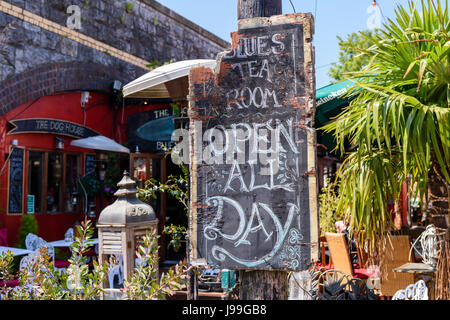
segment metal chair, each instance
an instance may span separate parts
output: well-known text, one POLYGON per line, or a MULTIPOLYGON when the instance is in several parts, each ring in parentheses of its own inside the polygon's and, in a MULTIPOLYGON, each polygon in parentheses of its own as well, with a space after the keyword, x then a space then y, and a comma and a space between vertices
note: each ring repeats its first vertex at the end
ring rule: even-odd
POLYGON ((46 247, 47 251, 53 262, 55 267, 59 272, 60 274, 66 270, 66 269, 70 264, 70 263, 64 260, 59 260, 55 259, 55 250, 53 246, 48 243, 48 242, 34 234, 30 233, 26 237, 25 241, 26 249, 34 251, 38 250, 43 247, 46 247))
POLYGON ((430 265, 434 267, 437 265, 438 257, 437 250, 437 246, 438 240, 436 227, 433 225, 428 225, 425 230, 415 241, 412 246, 409 253, 410 259, 413 251, 422 257, 422 263, 430 265))
POLYGON ((124 279, 123 272, 123 256, 118 254, 119 255, 115 255, 116 259, 116 263, 114 267, 112 267, 108 275, 109 289, 114 289, 115 288, 114 283, 114 279, 117 275, 117 283, 119 287, 123 284, 123 277, 124 279))
POLYGON ((396 292, 392 299, 393 300, 428 300, 428 289, 424 281, 420 280, 415 283, 407 286, 406 289, 402 289, 396 292))
POLYGON ((26 236, 25 243, 27 251, 28 250, 35 251, 45 246, 47 249, 48 254, 52 257, 53 261, 55 255, 54 251, 54 247, 50 245, 43 239, 34 234, 30 233, 26 236))
POLYGON ((369 288, 363 280, 351 276, 339 270, 313 267, 315 268, 310 270, 312 287, 309 295, 315 300, 375 300, 377 298, 372 289, 369 288))

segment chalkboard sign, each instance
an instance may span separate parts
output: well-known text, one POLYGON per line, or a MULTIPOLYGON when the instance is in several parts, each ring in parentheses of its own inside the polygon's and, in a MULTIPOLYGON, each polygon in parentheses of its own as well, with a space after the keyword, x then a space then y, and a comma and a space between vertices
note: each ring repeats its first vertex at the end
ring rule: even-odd
POLYGON ((85 175, 95 176, 95 155, 86 154, 85 157, 85 175))
POLYGON ((309 16, 299 14, 285 17, 284 23, 256 19, 255 26, 243 28, 233 34, 233 50, 220 55, 220 67, 217 74, 209 68, 198 68, 191 70, 190 78, 191 150, 191 222, 192 261, 224 269, 267 269, 306 270, 317 252, 317 199, 315 169, 315 132, 311 125, 314 114, 314 91, 312 53, 309 16))
POLYGON ((11 150, 11 155, 9 161, 9 182, 8 213, 13 214, 19 214, 23 213, 23 189, 24 167, 24 150, 20 148, 15 148, 11 150))

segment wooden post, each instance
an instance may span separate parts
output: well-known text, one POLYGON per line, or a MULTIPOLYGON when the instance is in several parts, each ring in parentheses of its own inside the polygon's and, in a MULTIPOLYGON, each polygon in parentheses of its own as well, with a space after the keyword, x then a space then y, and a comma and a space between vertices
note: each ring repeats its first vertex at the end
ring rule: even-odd
POLYGON ((238 19, 243 19, 259 17, 270 17, 270 16, 282 14, 282 0, 238 0, 238 19))
POLYGON ((240 0, 238 30, 232 34, 232 50, 218 54, 218 68, 199 67, 191 69, 189 77, 190 89, 189 101, 190 123, 190 202, 189 223, 191 250, 191 263, 221 269, 240 270, 239 298, 243 300, 284 300, 290 298, 289 272, 303 272, 318 256, 318 225, 315 132, 313 125, 315 109, 314 52, 312 44, 313 19, 311 14, 281 15, 281 0, 240 0), (271 141, 271 161, 267 161, 267 149, 262 140, 271 141), (218 139, 222 131, 236 139, 218 139), (244 138, 246 130, 253 138, 244 138), (241 147, 237 148, 232 141, 237 141, 241 147))
MULTIPOLYGON (((187 300, 198 300, 198 281, 196 272, 192 269, 193 270, 190 270, 187 276, 187 300)), ((186 251, 187 265, 191 267, 191 263, 190 259, 191 255, 190 250, 191 246, 190 242, 189 235, 186 235, 186 251)))
MULTIPOLYGON (((240 300, 286 300, 288 297, 288 272, 282 271, 240 271, 240 300)), ((260 17, 270 17, 270 16, 282 14, 282 0, 238 0, 238 19, 244 19, 260 17)))

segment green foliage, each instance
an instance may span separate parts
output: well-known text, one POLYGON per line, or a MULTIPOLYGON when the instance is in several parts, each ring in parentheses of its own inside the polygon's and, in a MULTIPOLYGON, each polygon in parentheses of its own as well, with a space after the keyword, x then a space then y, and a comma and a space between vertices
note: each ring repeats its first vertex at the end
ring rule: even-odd
POLYGON ((30 233, 36 234, 37 236, 38 232, 38 224, 35 216, 33 215, 25 214, 27 215, 22 215, 21 221, 21 225, 18 232, 18 243, 15 245, 20 248, 26 248, 25 243, 26 236, 30 233))
MULTIPOLYGON (((178 176, 169 175, 165 183, 161 183, 154 179, 150 179, 145 182, 144 188, 138 188, 138 196, 141 201, 147 202, 151 199, 157 199, 157 192, 164 192, 175 198, 177 200, 183 205, 186 215, 188 215, 189 205, 188 175, 188 166, 180 165, 183 174, 178 176)), ((171 241, 169 242, 168 247, 173 247, 176 253, 180 249, 182 240, 187 233, 186 227, 171 225, 169 226, 165 226, 163 232, 171 237, 171 241)), ((173 151, 163 147, 163 149, 168 153, 165 155, 170 155, 173 151)))
POLYGON ((343 214, 337 211, 340 197, 339 196, 339 185, 337 186, 331 183, 329 179, 328 179, 326 187, 322 188, 322 191, 319 195, 319 216, 321 236, 328 232, 336 232, 335 223, 343 219, 343 214))
POLYGON ((11 280, 12 278, 11 273, 14 257, 13 253, 9 251, 5 252, 3 252, 0 256, 0 282, 3 281, 11 280))
POLYGON ((163 63, 156 59, 151 62, 151 63, 146 65, 146 67, 153 69, 154 69, 161 66, 170 64, 174 62, 172 59, 170 61, 166 62, 163 63))
POLYGON ((131 13, 134 6, 134 3, 130 2, 126 2, 125 5, 125 9, 127 13, 131 13))
POLYGON ((375 31, 369 30, 365 30, 358 33, 350 33, 345 40, 338 36, 340 52, 339 53, 339 63, 333 63, 327 74, 337 82, 344 80, 347 73, 360 70, 369 63, 369 57, 361 53, 371 46, 371 38, 379 33, 376 28, 375 31))
MULTIPOLYGON (((20 286, 13 288, 0 287, 0 293, 3 300, 98 300, 104 291, 103 283, 107 281, 108 274, 116 263, 113 257, 101 265, 94 261, 92 270, 89 269, 86 256, 84 255, 92 244, 93 227, 91 221, 84 221, 76 230, 71 248, 72 255, 69 260, 70 264, 66 271, 61 273, 55 268, 45 247, 41 248, 36 260, 27 268, 21 271, 19 275, 20 286)), ((180 289, 189 270, 182 264, 177 265, 166 274, 162 274, 159 280, 158 275, 158 250, 157 241, 158 237, 154 234, 147 233, 143 239, 145 244, 138 247, 137 258, 142 262, 136 268, 129 281, 124 282, 123 292, 126 299, 147 299, 151 300, 162 299, 180 289)), ((13 256, 10 252, 0 255, 0 279, 11 279, 11 267, 13 256)))
POLYGON ((69 260, 70 264, 66 271, 60 274, 59 270, 55 269, 53 262, 46 250, 46 247, 42 247, 36 261, 20 272, 19 277, 20 285, 12 290, 3 289, 3 299, 14 300, 94 300, 99 298, 101 292, 103 292, 102 285, 107 279, 107 276, 113 261, 109 261, 100 266, 94 260, 94 269, 90 272, 87 263, 87 258, 83 254, 90 248, 93 231, 92 223, 88 220, 77 227, 74 237, 74 241, 71 247, 72 256, 69 260))
POLYGON ((439 0, 436 5, 430 0, 423 0, 421 13, 416 8, 415 3, 409 1, 409 11, 403 6, 397 7, 395 20, 389 19, 380 34, 370 39, 371 48, 363 51, 370 61, 362 70, 350 74, 349 79, 355 83, 349 94, 355 94, 358 90, 358 95, 336 120, 324 127, 327 132, 333 132, 337 140, 341 153, 348 156, 338 172, 342 182, 342 196, 339 203, 338 211, 350 210, 350 228, 356 230, 365 230, 366 238, 371 240, 371 250, 375 247, 375 240, 386 232, 391 224, 391 216, 387 209, 387 199, 395 201, 400 198, 401 184, 409 178, 414 189, 410 190, 411 197, 422 199, 428 195, 428 174, 433 170, 448 188, 450 183, 449 167, 450 159, 450 23, 447 2, 444 8, 439 0), (351 142, 351 149, 345 150, 345 144, 347 140, 351 142))
POLYGON ((176 290, 180 290, 185 281, 186 274, 189 270, 184 265, 179 264, 172 268, 165 274, 161 275, 161 279, 158 279, 158 250, 157 241, 158 237, 154 232, 151 234, 147 233, 144 239, 144 245, 138 247, 137 257, 141 262, 136 268, 129 281, 125 280, 125 289, 126 299, 133 300, 162 300, 168 295, 172 295, 176 290))
POLYGON ((163 233, 170 235, 171 239, 171 240, 168 245, 169 248, 173 246, 174 252, 178 252, 181 247, 181 243, 182 241, 185 237, 187 233, 187 229, 183 226, 179 226, 171 224, 170 226, 165 226, 163 230, 163 233))

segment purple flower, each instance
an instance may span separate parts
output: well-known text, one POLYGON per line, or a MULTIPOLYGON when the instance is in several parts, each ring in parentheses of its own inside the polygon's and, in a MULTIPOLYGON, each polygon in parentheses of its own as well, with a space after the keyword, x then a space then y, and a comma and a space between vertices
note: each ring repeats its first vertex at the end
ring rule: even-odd
POLYGON ((107 192, 110 192, 111 189, 108 187, 107 186, 104 190, 107 192))

